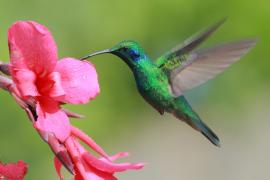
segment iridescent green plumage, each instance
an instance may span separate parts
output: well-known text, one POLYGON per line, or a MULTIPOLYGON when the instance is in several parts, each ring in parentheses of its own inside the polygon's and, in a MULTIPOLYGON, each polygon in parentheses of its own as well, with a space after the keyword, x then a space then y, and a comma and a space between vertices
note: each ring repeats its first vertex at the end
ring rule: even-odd
POLYGON ((111 53, 119 57, 124 60, 133 72, 136 82, 138 90, 145 100, 150 104, 161 114, 165 112, 171 113, 179 119, 184 121, 190 125, 190 126, 199 131, 215 145, 219 146, 219 140, 215 133, 203 123, 197 114, 193 110, 183 95, 184 92, 212 78, 223 71, 234 62, 238 60, 243 54, 247 53, 250 48, 255 45, 255 40, 246 40, 217 46, 213 48, 198 50, 193 50, 199 45, 219 27, 225 21, 222 20, 196 36, 189 39, 184 43, 158 58, 156 62, 152 61, 145 53, 138 43, 131 41, 123 41, 110 49, 98 52, 87 56, 82 59, 86 59, 95 55, 105 53, 111 53))

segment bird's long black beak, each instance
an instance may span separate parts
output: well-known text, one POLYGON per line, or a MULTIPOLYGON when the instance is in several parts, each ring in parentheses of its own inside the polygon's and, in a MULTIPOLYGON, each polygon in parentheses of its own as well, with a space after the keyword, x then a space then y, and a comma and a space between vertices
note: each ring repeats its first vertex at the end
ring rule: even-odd
POLYGON ((85 60, 89 58, 100 54, 111 53, 112 53, 112 50, 108 49, 100 51, 99 51, 86 56, 82 58, 81 59, 81 60, 85 60))

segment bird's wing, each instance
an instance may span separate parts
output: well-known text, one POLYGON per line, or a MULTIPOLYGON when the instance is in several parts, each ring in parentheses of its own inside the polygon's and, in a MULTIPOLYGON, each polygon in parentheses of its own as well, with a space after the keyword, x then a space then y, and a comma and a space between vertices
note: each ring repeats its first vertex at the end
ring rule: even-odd
POLYGON ((224 18, 216 23, 205 30, 198 33, 184 41, 185 42, 177 46, 170 51, 158 58, 156 62, 157 66, 161 68, 165 68, 174 62, 180 61, 181 61, 183 57, 182 56, 188 53, 194 49, 198 46, 205 40, 214 32, 225 22, 226 18, 224 18))
POLYGON ((176 96, 180 95, 184 92, 192 88, 201 84, 214 77, 218 74, 221 73, 233 63, 240 59, 240 57, 247 53, 251 47, 252 47, 256 44, 256 40, 243 40, 241 41, 219 45, 211 48, 198 50, 192 52, 188 55, 186 55, 184 59, 181 63, 181 65, 175 68, 170 72, 169 76, 172 93, 176 96))

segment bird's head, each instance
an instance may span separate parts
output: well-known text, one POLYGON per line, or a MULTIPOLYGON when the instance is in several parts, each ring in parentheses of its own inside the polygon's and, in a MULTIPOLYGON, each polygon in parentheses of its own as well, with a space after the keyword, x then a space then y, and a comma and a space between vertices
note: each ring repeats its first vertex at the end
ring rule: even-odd
POLYGON ((86 56, 85 57, 81 59, 84 60, 97 55, 106 53, 110 53, 115 55, 119 57, 125 61, 130 67, 132 67, 138 63, 140 61, 146 58, 145 54, 143 50, 137 42, 128 40, 130 41, 123 41, 119 43, 112 47, 112 48, 96 52, 86 56))

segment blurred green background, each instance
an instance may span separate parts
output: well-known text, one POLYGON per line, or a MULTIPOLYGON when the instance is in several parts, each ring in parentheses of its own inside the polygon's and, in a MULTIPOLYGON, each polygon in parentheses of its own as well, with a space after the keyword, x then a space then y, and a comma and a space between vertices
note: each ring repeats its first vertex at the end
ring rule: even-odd
MULTIPOLYGON (((210 144, 203 136, 170 115, 161 116, 144 101, 137 92, 132 74, 125 64, 115 57, 108 55, 99 56, 90 60, 96 65, 101 89, 101 94, 87 105, 67 107, 77 112, 84 114, 88 117, 83 120, 72 120, 72 123, 84 130, 102 146, 110 155, 120 151, 130 151, 131 157, 124 160, 135 162, 142 161, 147 162, 147 166, 141 171, 130 171, 118 174, 119 179, 138 180, 147 180, 151 179, 160 180, 168 179, 173 180, 185 179, 192 180, 238 180, 269 179, 270 155, 270 121, 269 117, 270 97, 270 2, 258 0, 237 1, 233 0, 222 1, 208 0, 154 0, 150 1, 140 0, 135 1, 117 0, 112 1, 84 0, 75 1, 59 0, 55 1, 51 0, 0 0, 0 59, 8 62, 7 30, 12 23, 18 20, 34 20, 48 27, 52 33, 58 45, 59 57, 69 56, 78 58, 95 51, 111 47, 118 42, 127 39, 137 40, 143 46, 150 57, 155 58, 196 32, 227 16, 228 20, 202 47, 206 47, 217 43, 253 37, 257 37, 261 40, 253 50, 223 74, 186 94, 188 100, 201 117, 219 136, 221 140, 221 148, 217 148, 210 144)), ((16 161, 22 159, 29 164, 29 171, 25 179, 36 179, 45 180, 58 178, 53 166, 53 155, 47 144, 43 142, 28 121, 26 115, 6 92, 0 91, 0 112, 1 116, 0 135, 0 160, 4 162, 16 161)), ((72 178, 67 174, 67 180, 72 178)))

